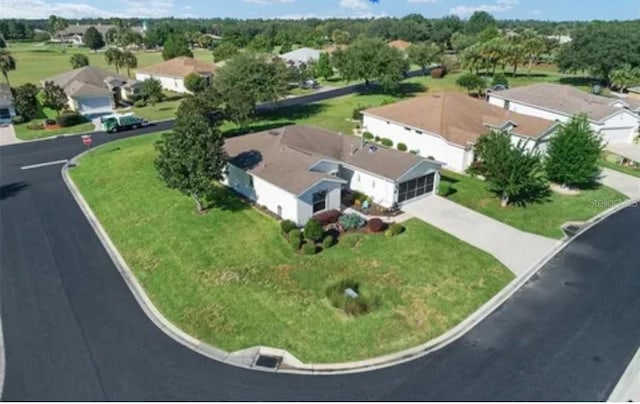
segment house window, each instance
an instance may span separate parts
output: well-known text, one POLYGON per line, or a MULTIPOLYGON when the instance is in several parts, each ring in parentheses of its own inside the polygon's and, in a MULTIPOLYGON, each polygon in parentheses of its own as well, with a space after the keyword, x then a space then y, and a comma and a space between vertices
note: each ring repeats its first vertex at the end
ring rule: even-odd
POLYGON ((320 191, 322 192, 317 192, 313 194, 313 212, 314 214, 318 212, 326 210, 326 206, 327 192, 325 191, 320 191))
POLYGON ((407 127, 405 127, 403 128, 407 131, 411 131, 411 128, 407 127))
POLYGON ((398 189, 398 202, 401 203, 406 201, 426 194, 433 191, 434 187, 435 178, 435 174, 430 174, 425 176, 424 176, 413 179, 399 184, 398 189))
POLYGON ((357 182, 359 183, 361 180, 360 174, 358 174, 357 177, 357 182))
POLYGON ((418 130, 414 131, 418 134, 422 135, 424 133, 422 131, 418 130))
POLYGON ((510 102, 509 100, 505 100, 504 103, 504 109, 509 110, 510 108, 510 102))
POLYGON ((251 175, 247 176, 249 177, 249 185, 252 189, 254 186, 254 181, 252 176, 251 175))

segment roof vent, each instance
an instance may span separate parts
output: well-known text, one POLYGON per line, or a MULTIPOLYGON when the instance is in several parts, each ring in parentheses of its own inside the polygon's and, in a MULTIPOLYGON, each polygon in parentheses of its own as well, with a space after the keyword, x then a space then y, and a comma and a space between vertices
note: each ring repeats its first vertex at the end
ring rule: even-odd
POLYGON ((368 149, 369 153, 373 153, 377 151, 378 149, 378 147, 374 146, 369 146, 368 149))

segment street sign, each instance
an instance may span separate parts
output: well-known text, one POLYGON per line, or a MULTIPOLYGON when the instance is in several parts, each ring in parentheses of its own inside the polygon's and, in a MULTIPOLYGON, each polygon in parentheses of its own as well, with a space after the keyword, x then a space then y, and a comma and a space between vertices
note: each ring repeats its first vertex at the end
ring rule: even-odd
POLYGON ((90 135, 82 135, 82 141, 85 146, 90 147, 92 143, 92 139, 90 135))

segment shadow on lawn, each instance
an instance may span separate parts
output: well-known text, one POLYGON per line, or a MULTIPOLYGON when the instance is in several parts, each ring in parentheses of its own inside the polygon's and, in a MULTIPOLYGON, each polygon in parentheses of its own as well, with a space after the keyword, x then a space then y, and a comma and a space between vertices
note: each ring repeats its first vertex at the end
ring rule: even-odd
POLYGON ((249 209, 250 205, 238 196, 225 187, 220 186, 215 188, 207 198, 208 202, 205 206, 205 210, 214 209, 218 209, 226 211, 236 212, 249 209))
POLYGON ((597 79, 582 76, 580 77, 563 77, 559 79, 559 83, 568 85, 577 86, 584 86, 588 87, 599 83, 597 79))
MULTIPOLYGON (((519 195, 511 198, 510 204, 520 207, 524 208, 532 204, 541 204, 551 202, 551 198, 552 192, 550 188, 546 187, 538 187, 540 188, 535 188, 522 193, 519 195)), ((499 198, 500 196, 498 193, 497 195, 499 198)))

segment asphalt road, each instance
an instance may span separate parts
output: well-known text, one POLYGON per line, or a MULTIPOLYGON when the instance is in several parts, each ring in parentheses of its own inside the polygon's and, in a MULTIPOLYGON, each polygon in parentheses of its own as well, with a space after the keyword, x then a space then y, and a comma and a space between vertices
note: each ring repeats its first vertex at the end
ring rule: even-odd
MULTIPOLYGON (((252 371, 224 365, 193 352, 169 338, 152 324, 138 305, 65 186, 60 174, 60 165, 21 170, 22 166, 70 158, 84 150, 78 137, 0 147, 0 307, 5 347, 6 373, 2 400, 87 400, 457 400, 605 401, 640 344, 640 272, 637 267, 640 260, 640 208, 628 208, 597 225, 557 256, 503 306, 459 340, 441 350, 408 363, 376 371, 340 376, 301 376, 252 371)), ((95 144, 138 132, 116 135, 94 134, 95 144)))

